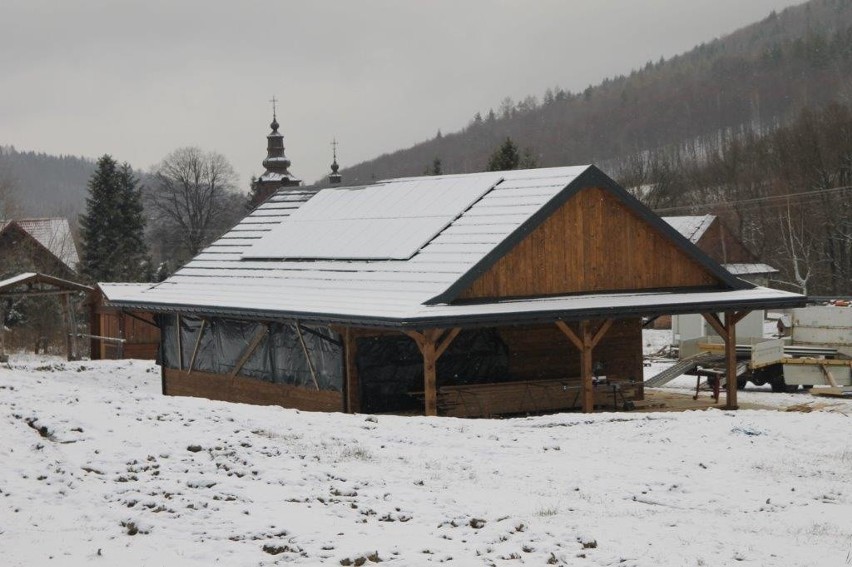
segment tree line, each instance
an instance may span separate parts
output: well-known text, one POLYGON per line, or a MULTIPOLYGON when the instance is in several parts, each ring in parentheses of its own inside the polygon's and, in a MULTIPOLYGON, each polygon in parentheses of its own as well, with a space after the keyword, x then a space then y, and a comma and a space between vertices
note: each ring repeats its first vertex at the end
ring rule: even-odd
POLYGON ((814 295, 852 295, 852 106, 836 103, 817 110, 804 109, 790 124, 765 132, 744 129, 720 135, 714 142, 703 140, 637 154, 607 164, 609 173, 662 216, 715 213, 764 262, 780 270, 774 285, 814 295))
POLYGON ((150 173, 136 173, 127 163, 119 164, 110 154, 101 157, 88 184, 89 195, 86 201, 86 213, 80 217, 80 237, 82 249, 81 274, 92 281, 161 281, 241 219, 248 209, 247 195, 237 191, 237 176, 232 166, 222 154, 193 147, 178 148, 168 155, 150 173))
POLYGON ((598 163, 696 138, 713 137, 719 132, 745 127, 766 131, 791 120, 802 107, 816 108, 831 102, 848 99, 852 92, 848 78, 852 73, 852 3, 847 0, 813 0, 803 5, 792 7, 723 38, 703 44, 677 57, 652 61, 630 73, 605 79, 600 84, 573 91, 556 86, 546 90, 541 98, 531 95, 517 101, 506 97, 494 108, 474 113, 469 123, 457 132, 444 132, 412 147, 383 155, 340 171, 350 183, 364 183, 370 180, 419 174, 436 156, 447 174, 483 170, 493 149, 508 137, 529 150, 541 166, 598 163))

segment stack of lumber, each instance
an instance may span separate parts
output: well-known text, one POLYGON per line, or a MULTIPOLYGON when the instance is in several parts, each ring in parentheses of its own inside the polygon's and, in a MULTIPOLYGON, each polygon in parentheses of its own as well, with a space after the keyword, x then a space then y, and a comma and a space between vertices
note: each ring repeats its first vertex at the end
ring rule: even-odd
MULTIPOLYGON (((550 379, 469 385, 444 386, 438 389, 438 405, 440 414, 453 417, 486 417, 510 414, 539 413, 575 409, 580 409, 582 402, 582 390, 579 380, 550 379)), ((624 384, 621 388, 616 400, 613 399, 613 391, 610 385, 601 385, 595 388, 595 405, 612 410, 621 407, 623 399, 630 400, 635 399, 636 389, 634 385, 624 384)))

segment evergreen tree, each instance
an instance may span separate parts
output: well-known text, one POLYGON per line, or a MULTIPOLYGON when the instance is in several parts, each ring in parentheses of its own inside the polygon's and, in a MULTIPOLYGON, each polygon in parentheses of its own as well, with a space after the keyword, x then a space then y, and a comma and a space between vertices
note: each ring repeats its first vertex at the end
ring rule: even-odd
POLYGON ((517 169, 520 163, 520 155, 516 146, 509 136, 508 136, 501 146, 490 156, 487 167, 487 171, 500 171, 517 169))
POLYGON ((425 175, 430 175, 437 176, 443 174, 442 161, 439 157, 435 157, 430 167, 427 167, 425 171, 424 170, 425 175))
POLYGON ((80 220, 82 247, 81 273, 93 281, 141 281, 150 278, 151 268, 144 236, 145 221, 138 181, 128 163, 121 166, 110 156, 105 154, 97 161, 97 167, 88 184, 89 192, 86 202, 86 213, 80 220))
POLYGON ((153 274, 153 270, 148 252, 148 248, 145 238, 145 228, 146 222, 139 181, 128 163, 123 163, 118 172, 118 179, 119 199, 118 206, 122 224, 118 228, 121 235, 119 242, 121 266, 118 276, 120 281, 151 281, 153 274))

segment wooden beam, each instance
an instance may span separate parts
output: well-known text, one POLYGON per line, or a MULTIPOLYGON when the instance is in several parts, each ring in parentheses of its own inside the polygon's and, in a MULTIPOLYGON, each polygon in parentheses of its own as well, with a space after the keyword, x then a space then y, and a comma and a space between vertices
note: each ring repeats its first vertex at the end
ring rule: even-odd
MULTIPOLYGON (((177 352, 177 362, 178 370, 182 370, 183 366, 182 361, 182 354, 181 331, 181 316, 178 312, 176 315, 176 330, 177 352)), ((118 317, 121 317, 120 313, 118 317)))
POLYGON ((713 313, 702 313, 702 315, 707 322, 711 325, 718 335, 724 339, 726 337, 727 333, 725 326, 720 319, 717 314, 713 313))
POLYGON ((359 378, 357 370, 357 339, 351 328, 347 327, 342 332, 344 345, 346 390, 345 408, 348 413, 356 413, 361 411, 359 378))
MULTIPOLYGON (((745 310, 747 311, 742 311, 734 313, 732 312, 731 314, 734 324, 737 324, 749 314, 752 312, 750 311, 745 310)), ((728 316, 726 313, 726 320, 728 316)))
POLYGON ((403 332, 413 339, 417 345, 423 357, 424 375, 424 395, 425 401, 424 413, 428 416, 437 416, 437 377, 436 372, 437 360, 459 333, 461 328, 454 328, 444 336, 445 329, 431 329, 421 332, 407 330, 403 332))
POLYGON ((556 321, 555 324, 568 338, 575 346, 578 350, 582 351, 584 347, 582 341, 567 324, 563 321, 556 321))
POLYGON ((458 335, 462 329, 457 327, 450 330, 441 340, 436 349, 436 358, 440 358, 453 341, 458 335))
POLYGON ((725 343, 726 373, 727 377, 726 388, 726 409, 734 410, 738 408, 737 401, 737 378, 736 374, 737 366, 736 341, 736 321, 735 312, 725 312, 725 343))
POLYGON ((595 333, 592 342, 592 346, 596 347, 603 337, 613 324, 614 320, 612 319, 606 319, 600 326, 595 333))
POLYGON ((60 295, 64 333, 65 337, 65 343, 66 359, 69 361, 73 360, 73 354, 71 338, 71 323, 69 313, 69 303, 67 295, 60 295))
POLYGON ((313 383, 314 383, 316 390, 320 390, 317 378, 315 369, 312 361, 302 334, 301 329, 300 323, 297 319, 295 322, 295 326, 300 343, 309 368, 313 383))
POLYGON ((257 348, 264 336, 267 334, 268 328, 265 323, 261 323, 259 328, 247 346, 243 354, 228 377, 232 380, 234 380, 239 372, 257 348))
POLYGON ((581 368, 582 396, 582 412, 591 414, 594 410, 594 398, 593 365, 592 357, 593 347, 593 338, 590 321, 584 319, 581 323, 582 346, 581 355, 581 368))
POLYGON ((201 327, 200 328, 198 334, 191 357, 189 365, 187 369, 187 375, 191 372, 194 367, 194 365, 200 344, 207 321, 206 319, 202 319, 201 327))

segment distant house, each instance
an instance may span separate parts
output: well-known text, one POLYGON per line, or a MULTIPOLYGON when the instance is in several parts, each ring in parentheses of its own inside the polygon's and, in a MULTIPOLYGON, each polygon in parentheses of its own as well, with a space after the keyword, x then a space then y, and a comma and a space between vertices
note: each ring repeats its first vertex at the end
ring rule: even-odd
MULTIPOLYGON (((162 283, 142 288, 103 289, 112 307, 156 312, 161 331, 163 393, 326 411, 369 412, 420 412, 430 415, 476 416, 616 406, 643 397, 641 318, 674 313, 700 313, 725 339, 729 374, 735 373, 735 323, 751 311, 804 305, 805 296, 756 286, 735 276, 592 165, 556 168, 393 179, 356 187, 282 187, 229 232, 162 283)), ((736 380, 728 380, 727 407, 736 408, 736 380)))
POLYGON ((38 272, 73 281, 79 279, 76 271, 79 257, 68 220, 64 218, 32 218, 0 221, 0 277, 8 277, 24 272, 38 272))
MULTIPOLYGON (((724 224, 716 215, 707 214, 696 216, 681 216, 663 217, 664 220, 711 258, 719 263, 733 275, 757 285, 768 286, 771 275, 778 273, 777 269, 758 261, 756 257, 724 224)), ((673 345, 679 340, 687 340, 715 334, 714 330, 702 316, 695 314, 673 316, 671 325, 673 345)), ((755 310, 737 324, 737 335, 744 341, 763 337, 764 310, 755 310)))
MULTIPOLYGON (((30 346, 37 352, 67 342, 67 332, 75 327, 74 322, 63 322, 63 317, 73 318, 73 302, 68 302, 68 297, 81 292, 86 286, 74 286, 81 280, 76 271, 79 258, 68 220, 63 218, 33 218, 0 221, 0 280, 8 281, 13 289, 7 290, 0 302, 0 324, 20 327, 2 343, 19 348, 30 346), (63 291, 57 292, 36 289, 44 283, 58 281, 63 291)), ((69 356, 73 356, 72 349, 66 345, 69 356)))

